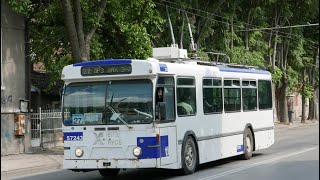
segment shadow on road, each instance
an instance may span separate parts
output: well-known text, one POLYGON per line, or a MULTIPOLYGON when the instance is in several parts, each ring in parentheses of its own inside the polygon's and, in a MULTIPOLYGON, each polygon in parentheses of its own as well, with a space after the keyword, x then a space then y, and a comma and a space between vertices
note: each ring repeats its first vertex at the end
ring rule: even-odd
MULTIPOLYGON (((232 162, 239 161, 245 161, 239 156, 235 156, 233 157, 227 158, 211 162, 205 163, 206 164, 202 164, 198 167, 198 171, 207 170, 205 169, 215 168, 232 162)), ((253 153, 253 158, 256 157, 263 155, 263 153, 253 153)))

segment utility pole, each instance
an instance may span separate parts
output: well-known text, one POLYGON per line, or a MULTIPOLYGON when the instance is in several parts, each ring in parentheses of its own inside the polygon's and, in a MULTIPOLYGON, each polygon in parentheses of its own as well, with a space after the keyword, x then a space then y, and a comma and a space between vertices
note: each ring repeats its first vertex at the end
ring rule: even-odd
POLYGON ((31 65, 32 65, 31 61, 31 57, 29 54, 31 53, 30 48, 30 33, 29 35, 30 22, 28 18, 26 18, 25 21, 25 43, 26 41, 25 48, 25 99, 29 101, 28 112, 30 112, 31 94, 31 65))

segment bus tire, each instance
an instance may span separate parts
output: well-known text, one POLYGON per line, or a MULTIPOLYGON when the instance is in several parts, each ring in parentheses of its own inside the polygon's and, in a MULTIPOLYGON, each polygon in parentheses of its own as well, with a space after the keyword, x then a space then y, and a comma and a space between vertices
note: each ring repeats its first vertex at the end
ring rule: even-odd
POLYGON ((101 176, 106 177, 110 177, 117 176, 120 170, 121 169, 99 169, 99 172, 101 176))
POLYGON ((182 145, 181 160, 182 166, 181 173, 185 175, 186 175, 194 173, 197 167, 198 162, 198 158, 196 146, 194 141, 192 137, 189 136, 184 142, 182 145))
POLYGON ((251 130, 248 128, 246 128, 244 132, 243 141, 244 154, 242 155, 242 159, 247 160, 248 160, 252 157, 253 149, 253 136, 251 130))

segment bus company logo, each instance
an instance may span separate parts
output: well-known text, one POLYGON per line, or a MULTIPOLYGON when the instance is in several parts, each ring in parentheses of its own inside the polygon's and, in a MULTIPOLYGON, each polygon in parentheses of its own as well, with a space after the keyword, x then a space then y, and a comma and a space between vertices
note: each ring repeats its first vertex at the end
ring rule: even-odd
POLYGON ((166 64, 159 64, 160 67, 160 71, 163 72, 168 72, 168 69, 166 64))
POLYGON ((102 140, 100 139, 103 138, 103 133, 102 132, 98 133, 100 134, 94 133, 95 139, 95 141, 93 145, 98 145, 96 144, 100 145, 103 145, 104 144, 102 140))
POLYGON ((116 131, 117 132, 106 132, 108 133, 101 132, 97 133, 93 133, 95 138, 93 145, 105 145, 118 146, 122 145, 122 141, 120 137, 120 133, 116 131))

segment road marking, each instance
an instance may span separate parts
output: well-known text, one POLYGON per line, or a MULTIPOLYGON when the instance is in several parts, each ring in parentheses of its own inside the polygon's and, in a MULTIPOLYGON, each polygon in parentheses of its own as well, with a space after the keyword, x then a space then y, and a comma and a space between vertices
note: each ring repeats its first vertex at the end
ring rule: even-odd
POLYGON ((304 150, 296 152, 287 155, 279 156, 281 157, 276 157, 271 159, 258 162, 253 164, 238 168, 214 175, 206 177, 199 179, 200 180, 209 180, 214 179, 225 176, 238 172, 244 170, 257 166, 269 163, 280 160, 281 159, 286 158, 292 156, 293 156, 307 152, 315 149, 319 147, 314 147, 312 148, 304 149, 304 150))

